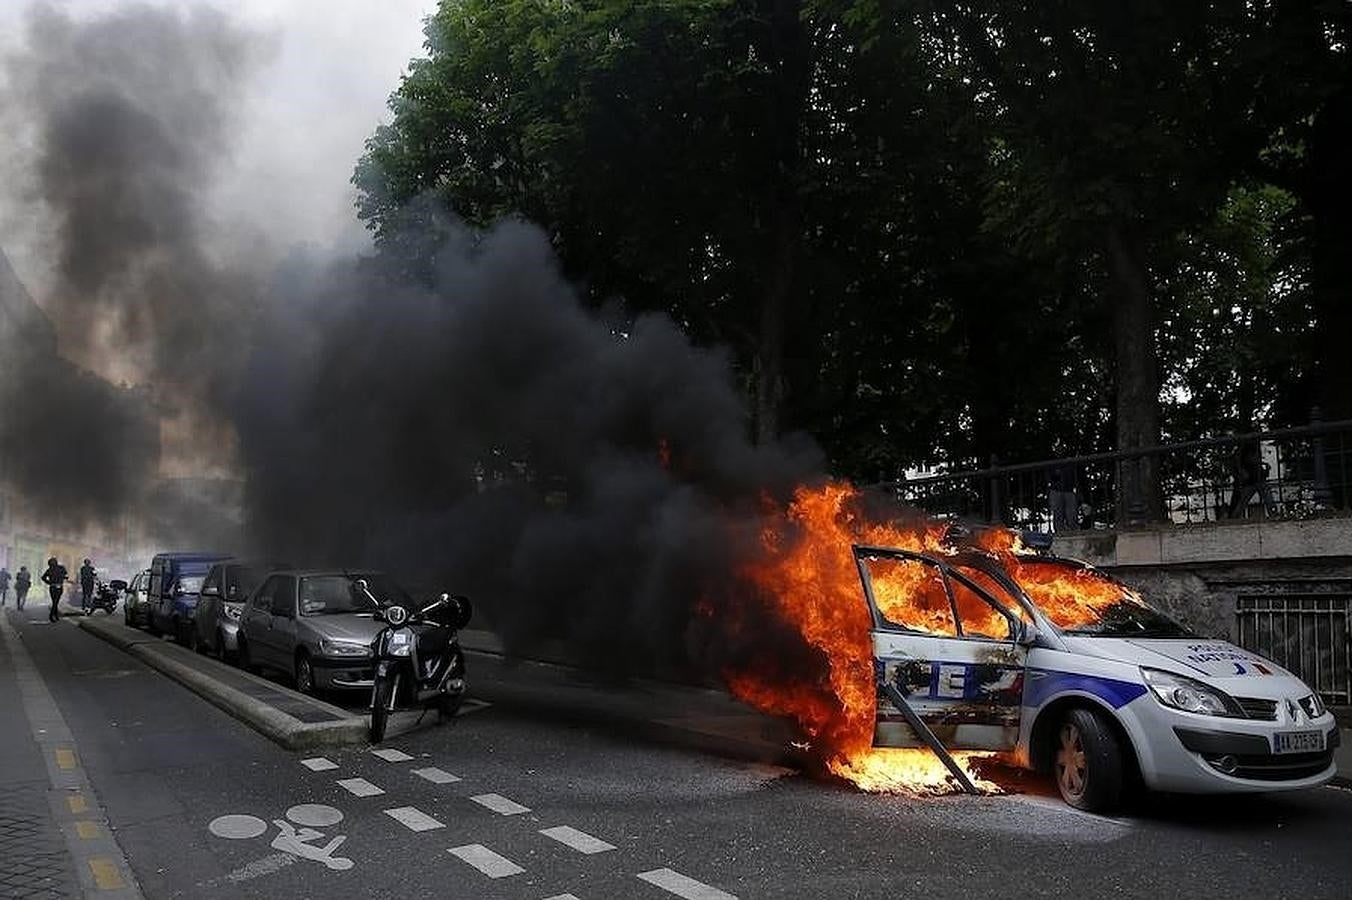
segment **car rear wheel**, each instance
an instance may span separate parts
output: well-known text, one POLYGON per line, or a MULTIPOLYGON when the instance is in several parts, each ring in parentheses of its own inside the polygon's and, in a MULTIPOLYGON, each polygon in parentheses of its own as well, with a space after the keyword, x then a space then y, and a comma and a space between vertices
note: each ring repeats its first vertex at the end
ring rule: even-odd
POLYGON ((1090 812, 1110 812, 1118 806, 1122 798, 1125 768, 1122 748, 1116 734, 1103 714, 1091 709, 1078 708, 1070 710, 1062 721, 1055 738, 1053 770, 1061 797, 1071 806, 1090 812))
POLYGON ((294 669, 295 681, 297 689, 302 694, 310 695, 314 693, 314 676, 312 664, 308 654, 303 652, 297 655, 294 669))

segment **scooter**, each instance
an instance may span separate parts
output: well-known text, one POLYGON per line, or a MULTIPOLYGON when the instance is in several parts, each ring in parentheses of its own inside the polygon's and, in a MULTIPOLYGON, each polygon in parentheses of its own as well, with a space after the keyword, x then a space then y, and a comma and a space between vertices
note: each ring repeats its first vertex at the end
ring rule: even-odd
POLYGON ((85 616, 90 616, 97 610, 102 610, 110 616, 116 609, 118 602, 127 587, 127 582, 120 579, 115 579, 108 582, 97 581, 95 591, 84 611, 85 616))
MULTIPOLYGON (((386 623, 373 642, 375 668, 369 735, 374 744, 384 739, 390 713, 400 709, 421 708, 424 715, 430 708, 436 708, 441 718, 453 718, 463 702, 465 691, 465 661, 456 633, 470 621, 472 608, 468 598, 443 593, 438 600, 413 614, 400 605, 392 605, 377 611, 375 618, 386 623)), ((364 579, 357 579, 354 586, 378 606, 364 579)))

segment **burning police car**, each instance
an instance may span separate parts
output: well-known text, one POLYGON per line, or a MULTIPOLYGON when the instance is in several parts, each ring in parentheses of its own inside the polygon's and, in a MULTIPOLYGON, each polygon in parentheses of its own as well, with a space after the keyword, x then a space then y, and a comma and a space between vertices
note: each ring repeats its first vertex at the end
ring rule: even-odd
POLYGON ((973 549, 926 553, 884 547, 854 546, 854 554, 872 619, 873 652, 879 696, 874 746, 1006 751, 1022 766, 1053 773, 1061 795, 1071 806, 1099 812, 1114 809, 1137 774, 1147 788, 1177 792, 1265 792, 1315 787, 1332 779, 1340 733, 1317 693, 1276 664, 1224 641, 1202 639, 1146 603, 1138 594, 1084 563, 1049 556, 973 549))

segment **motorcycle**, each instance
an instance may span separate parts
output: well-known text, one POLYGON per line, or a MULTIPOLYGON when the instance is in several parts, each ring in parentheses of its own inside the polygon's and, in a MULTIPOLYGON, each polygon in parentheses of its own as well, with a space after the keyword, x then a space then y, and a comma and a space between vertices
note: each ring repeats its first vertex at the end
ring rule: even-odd
POLYGON ((127 582, 120 579, 115 579, 108 582, 98 581, 95 586, 95 591, 84 611, 85 616, 91 616, 96 611, 101 609, 110 616, 116 610, 118 602, 127 587, 127 582))
MULTIPOLYGON (((370 740, 377 744, 384 739, 390 713, 403 709, 421 708, 424 716, 429 709, 436 708, 441 718, 453 718, 463 702, 465 691, 465 661, 456 633, 468 623, 472 610, 468 597, 442 594, 438 600, 414 613, 399 605, 391 605, 378 611, 374 617, 386 624, 373 641, 375 668, 369 729, 370 740)), ((357 579, 356 588, 378 605, 363 579, 357 579)))

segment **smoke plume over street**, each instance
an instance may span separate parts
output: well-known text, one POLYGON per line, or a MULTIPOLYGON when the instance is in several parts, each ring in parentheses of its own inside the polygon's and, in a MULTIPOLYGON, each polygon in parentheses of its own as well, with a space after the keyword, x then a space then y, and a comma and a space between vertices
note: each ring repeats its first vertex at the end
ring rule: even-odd
MULTIPOLYGON (((246 482, 248 547, 233 548, 301 563, 387 566, 412 581, 471 593, 508 642, 566 639, 610 668, 680 666, 694 639, 690 617, 700 601, 711 601, 755 544, 759 509, 816 471, 818 453, 804 440, 757 447, 748 440, 745 408, 724 355, 695 348, 668 317, 587 311, 560 272, 546 236, 530 224, 507 220, 483 234, 461 227, 429 204, 395 243, 441 241, 433 268, 414 277, 380 255, 344 258, 296 249, 278 265, 216 241, 225 230, 205 218, 203 198, 230 145, 241 85, 267 44, 217 13, 183 14, 141 6, 80 23, 41 8, 29 18, 26 50, 8 60, 9 110, 37 127, 34 205, 50 216, 56 277, 41 303, 57 325, 63 355, 150 392, 158 414, 188 430, 187 444, 206 467, 226 460, 246 482)), ((111 389, 85 395, 22 366, 2 412, 15 475, 44 503, 90 516, 144 503, 153 457, 116 416, 111 389), (42 428, 19 428, 48 417, 73 425, 50 432, 69 453, 53 452, 42 428)), ((199 544, 214 534, 209 511, 176 523, 175 546, 199 544)))

